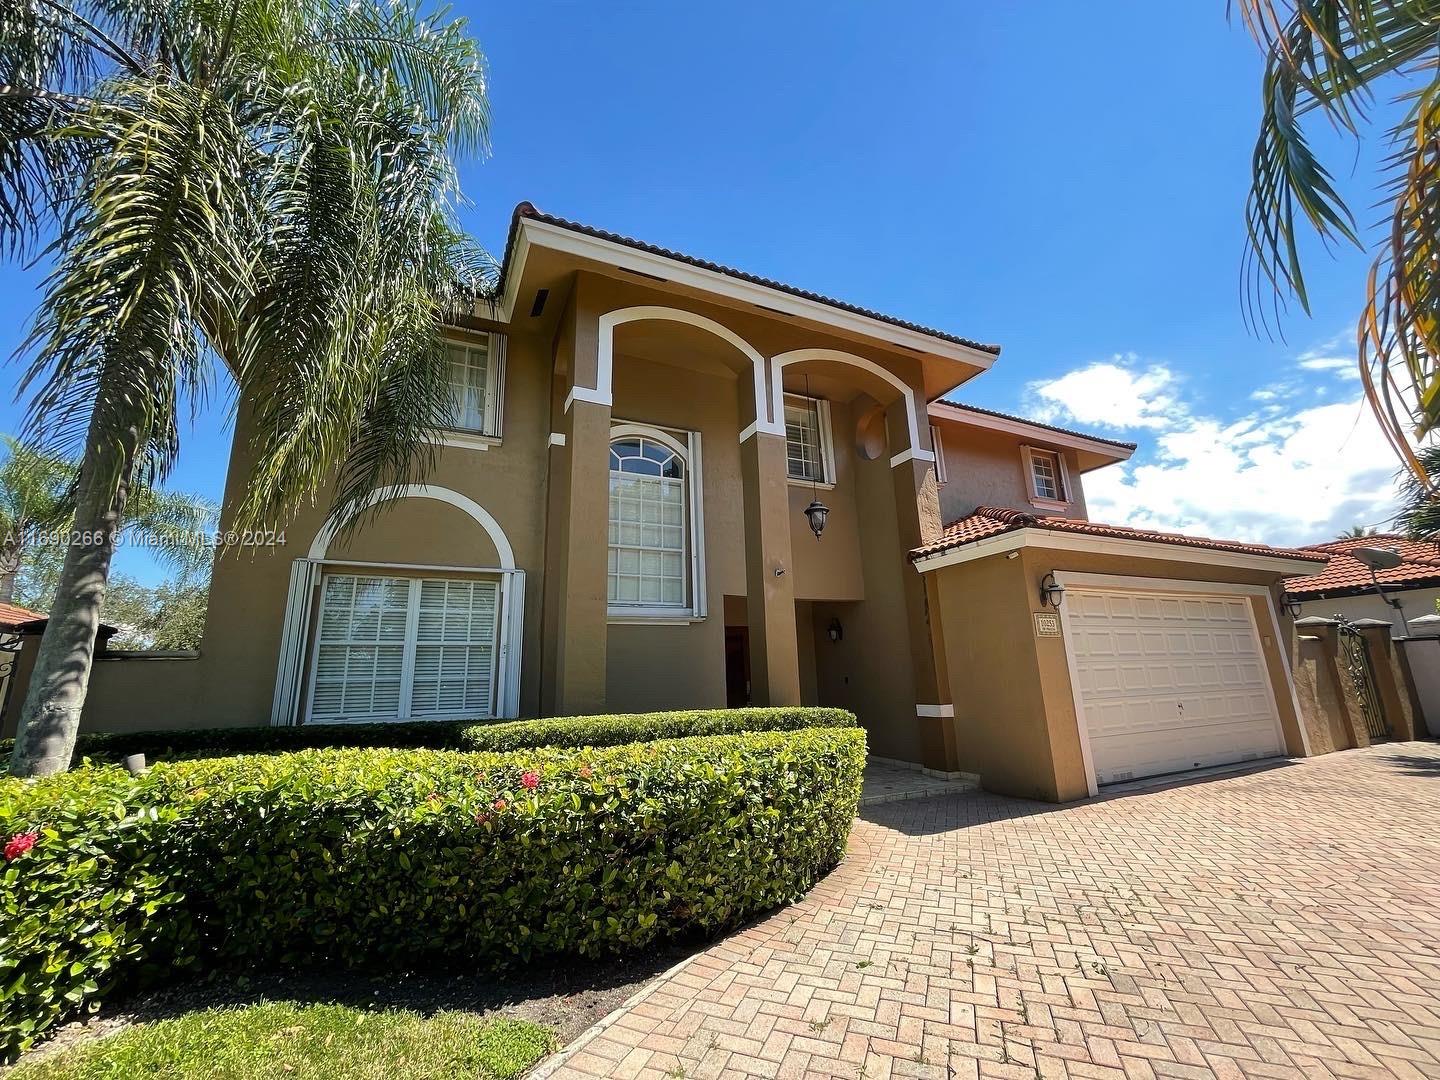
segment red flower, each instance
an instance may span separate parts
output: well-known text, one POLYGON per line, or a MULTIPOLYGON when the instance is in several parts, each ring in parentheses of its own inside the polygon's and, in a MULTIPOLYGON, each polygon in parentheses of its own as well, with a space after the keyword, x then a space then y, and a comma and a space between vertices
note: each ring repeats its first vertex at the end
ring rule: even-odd
POLYGON ((579 770, 579 775, 583 778, 589 779, 594 776, 594 771, 589 765, 582 765, 579 770))
POLYGON ((5 860, 11 861, 26 853, 34 847, 39 838, 39 832, 31 831, 17 834, 8 841, 4 847, 3 854, 5 860))
POLYGON ((534 770, 528 770, 522 773, 520 780, 521 786, 527 790, 534 790, 540 785, 540 774, 534 770))
POLYGON ((502 798, 497 798, 492 805, 493 809, 497 811, 504 811, 507 806, 506 800, 502 798))
POLYGON ((474 816, 475 823, 478 825, 483 825, 490 821, 491 817, 488 813, 479 810, 474 816))

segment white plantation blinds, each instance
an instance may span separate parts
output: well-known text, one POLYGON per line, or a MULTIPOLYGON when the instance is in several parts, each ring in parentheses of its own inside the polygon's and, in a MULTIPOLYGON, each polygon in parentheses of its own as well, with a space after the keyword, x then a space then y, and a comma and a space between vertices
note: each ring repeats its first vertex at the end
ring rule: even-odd
POLYGON ((310 712, 319 719, 349 716, 397 716, 399 711, 404 660, 409 588, 406 580, 374 577, 338 576, 325 578, 319 622, 318 645, 310 712))
POLYGON ((404 719, 448 716, 481 717, 493 716, 499 585, 494 580, 428 579, 328 574, 323 580, 310 705, 310 720, 404 719))
POLYGON ((822 444, 819 402, 813 399, 787 396, 784 403, 787 461, 787 473, 790 478, 821 483, 830 482, 825 473, 825 462, 822 444))
POLYGON ((424 580, 419 583, 419 603, 412 691, 410 695, 412 716, 439 715, 461 712, 476 715, 491 715, 498 586, 493 582, 449 580, 424 580))
POLYGON ((650 607, 684 607, 687 601, 687 576, 686 465, 681 455, 662 442, 640 435, 613 440, 610 450, 608 597, 610 604, 650 607))

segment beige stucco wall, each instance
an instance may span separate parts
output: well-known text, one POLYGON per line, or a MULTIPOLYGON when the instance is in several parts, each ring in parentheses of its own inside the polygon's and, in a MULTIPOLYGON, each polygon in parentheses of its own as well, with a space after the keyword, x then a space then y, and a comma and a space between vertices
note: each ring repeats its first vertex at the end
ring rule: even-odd
POLYGON ((1039 510, 1030 503, 1030 492, 1021 448, 1026 445, 1045 447, 1045 443, 971 426, 947 419, 931 417, 939 431, 946 462, 947 481, 940 489, 942 517, 947 524, 970 514, 978 506, 1011 508, 1031 513, 1052 514, 1077 518, 1088 518, 1083 489, 1083 483, 1074 451, 1053 447, 1064 455, 1070 486, 1070 503, 1065 511, 1039 510))
MULTIPOLYGON (((1209 581, 1263 586, 1273 591, 1279 578, 1271 573, 1198 564, 1026 547, 1014 560, 996 555, 938 570, 938 589, 962 770, 977 772, 988 790, 1058 802, 1086 796, 1088 789, 1064 637, 1037 637, 1032 613, 1042 610, 1038 587, 1046 572, 1063 571, 1162 580, 1209 581)), ((1277 621, 1263 596, 1251 600, 1288 754, 1306 753, 1284 656, 1290 628, 1277 621)))
MULTIPOLYGON (((619 710, 725 704, 724 599, 748 593, 741 431, 754 420, 753 371, 747 359, 695 327, 655 322, 616 330, 612 408, 578 404, 568 414, 563 405, 574 369, 592 379, 597 319, 605 311, 645 304, 679 307, 718 320, 771 356, 802 347, 853 351, 893 371, 911 387, 924 382, 918 357, 876 343, 823 333, 765 313, 686 298, 644 284, 581 272, 568 299, 555 299, 563 318, 509 325, 502 442, 485 450, 445 446, 424 482, 471 498, 498 521, 527 577, 520 703, 522 716, 546 711, 541 687, 559 684, 561 670, 580 672, 569 698, 619 710), (592 570, 571 565, 576 553, 604 543, 607 494, 603 480, 571 492, 569 477, 603 475, 603 449, 591 467, 577 471, 550 442, 550 432, 569 432, 581 412, 586 423, 630 421, 701 432, 708 620, 691 624, 638 626, 594 618, 592 570)), ((812 494, 803 484, 786 486, 788 545, 779 545, 797 608, 781 619, 795 635, 798 694, 855 708, 870 730, 874 752, 918 761, 910 632, 901 575, 910 573, 897 530, 893 414, 889 444, 875 461, 856 453, 856 410, 892 405, 899 391, 876 376, 831 361, 812 365, 815 391, 830 400, 836 478, 820 495, 832 511, 823 541, 813 539, 801 512, 812 494), (836 610, 847 626, 845 648, 826 651, 822 630, 836 610)), ((108 662, 97 672, 85 728, 252 725, 269 722, 292 562, 307 554, 328 513, 324 495, 285 527, 283 545, 227 551, 217 563, 200 659, 182 662, 108 662)), ((485 568, 499 561, 495 545, 465 513, 438 501, 409 499, 397 504, 331 544, 331 559, 485 568)), ((247 418, 242 408, 226 486, 226 527, 248 473, 247 418)))

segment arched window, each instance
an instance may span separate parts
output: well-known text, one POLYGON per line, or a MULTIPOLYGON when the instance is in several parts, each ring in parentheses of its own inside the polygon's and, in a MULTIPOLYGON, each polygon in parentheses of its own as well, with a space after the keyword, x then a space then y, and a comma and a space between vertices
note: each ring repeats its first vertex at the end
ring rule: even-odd
POLYGON ((609 447, 608 602, 613 615, 668 616, 701 614, 695 602, 696 528, 697 505, 692 490, 692 446, 697 436, 690 436, 689 444, 664 431, 625 425, 616 428, 609 447))

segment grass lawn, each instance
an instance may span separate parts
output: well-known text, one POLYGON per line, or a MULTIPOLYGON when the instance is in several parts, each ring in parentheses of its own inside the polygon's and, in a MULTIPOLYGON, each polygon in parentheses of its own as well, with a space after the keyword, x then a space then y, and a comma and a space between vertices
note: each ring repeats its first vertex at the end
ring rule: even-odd
POLYGON ((92 1040, 18 1066, 6 1080, 118 1080, 135 1077, 235 1080, 281 1077, 291 1080, 375 1080, 400 1076, 417 1080, 506 1080, 521 1075, 556 1045, 551 1030, 528 1021, 453 1011, 425 1015, 405 1009, 364 1010, 343 1005, 266 1002, 240 1007, 202 1009, 174 1018, 140 1023, 107 1038, 92 1040))

